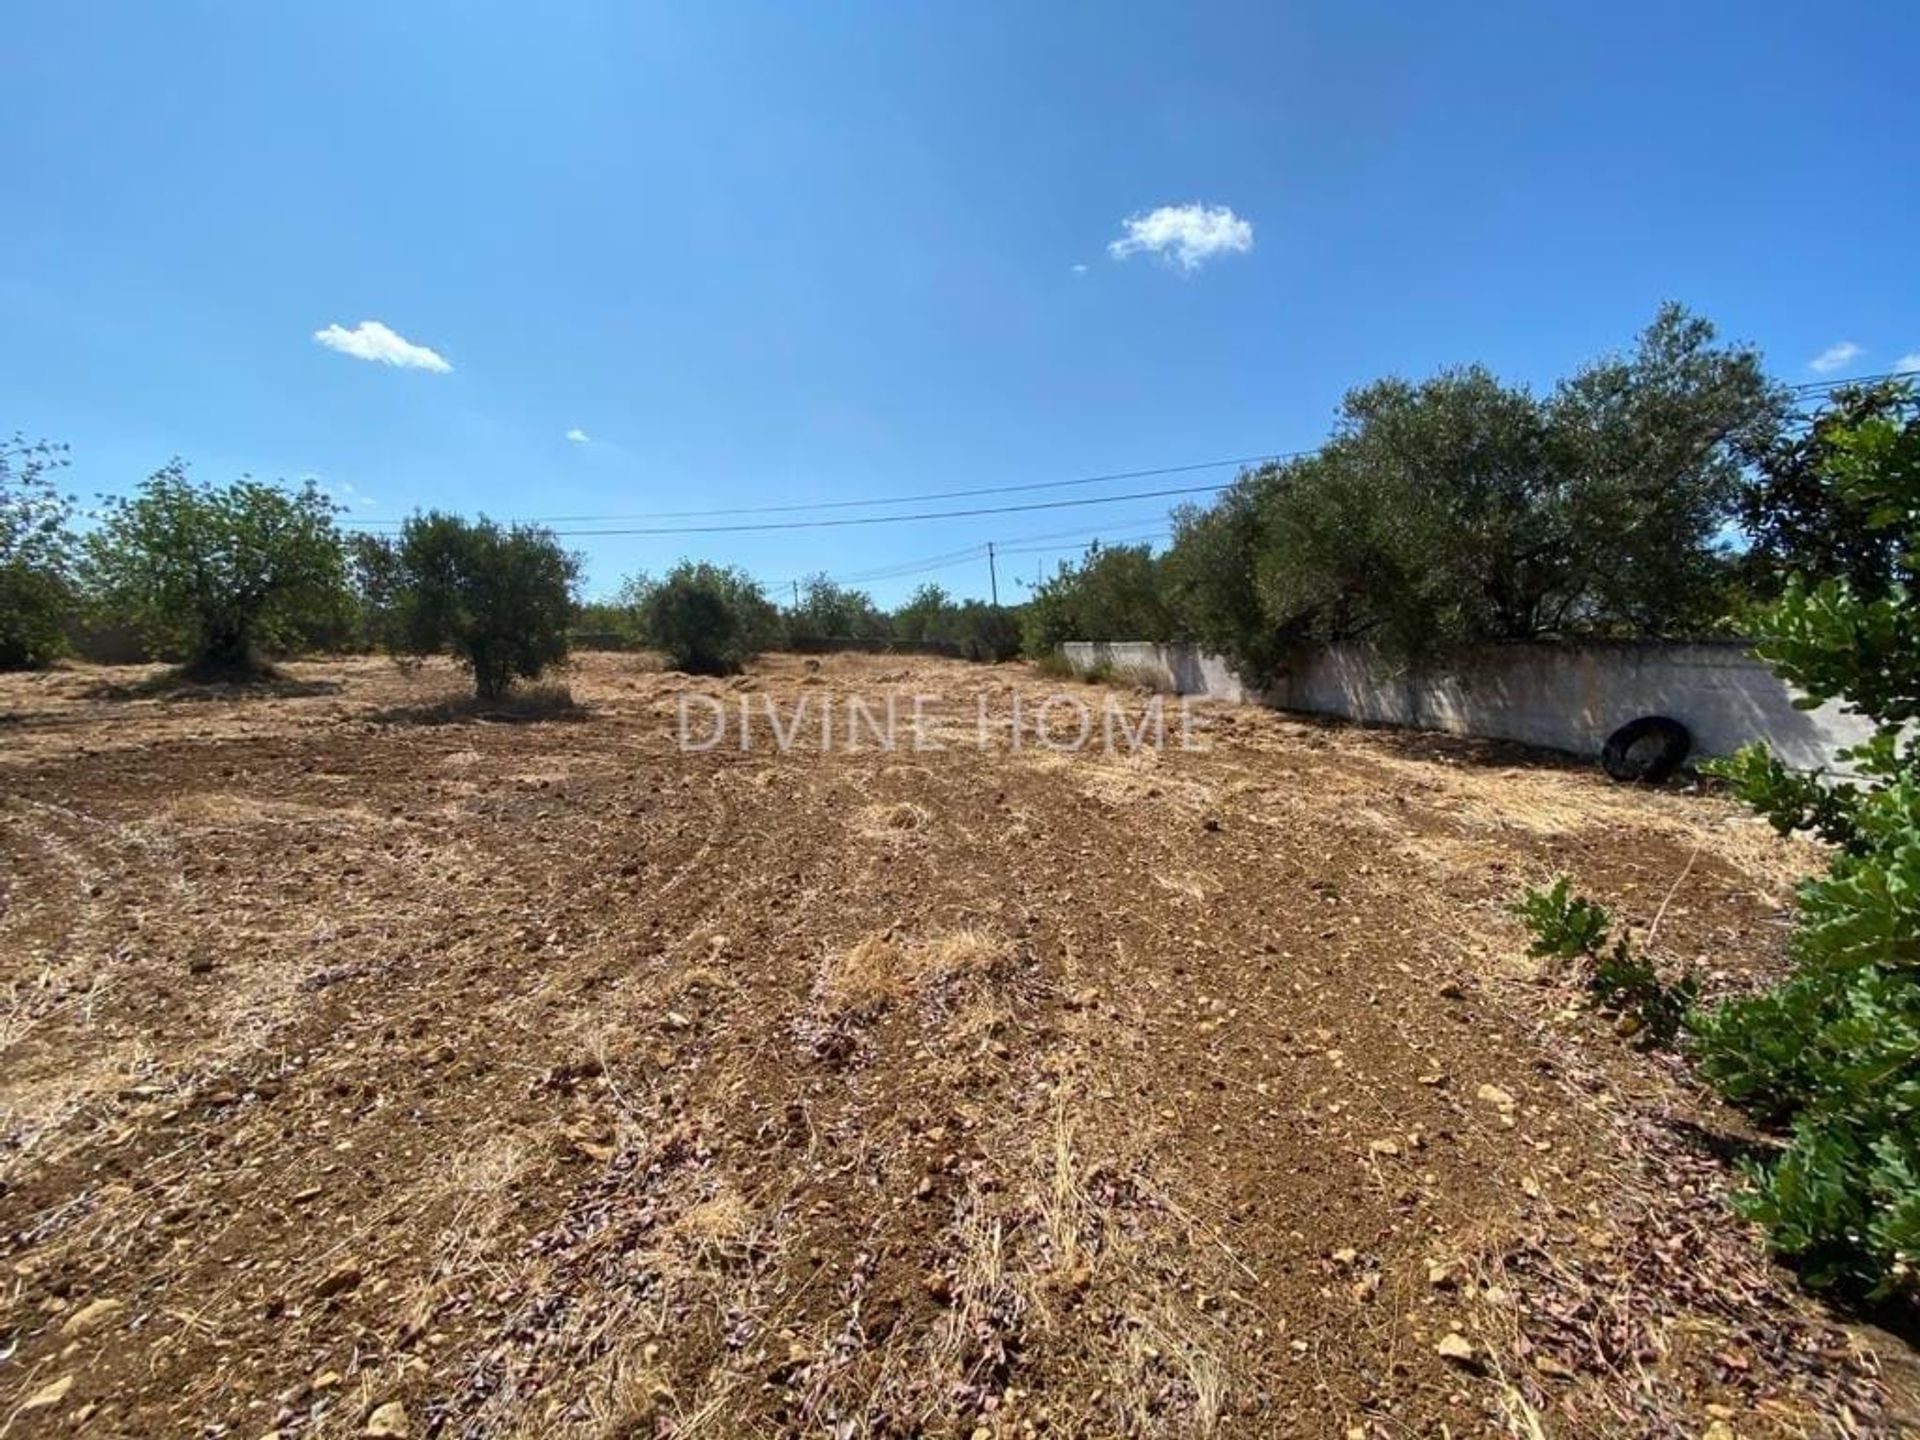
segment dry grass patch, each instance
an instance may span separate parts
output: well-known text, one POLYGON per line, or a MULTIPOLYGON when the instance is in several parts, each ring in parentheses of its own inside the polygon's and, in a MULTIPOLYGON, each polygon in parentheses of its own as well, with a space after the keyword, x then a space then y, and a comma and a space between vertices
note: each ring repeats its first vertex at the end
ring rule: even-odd
POLYGON ((857 829, 868 838, 898 841, 928 830, 933 820, 933 813, 926 807, 910 801, 867 805, 859 812, 857 829))
POLYGON ((894 1004, 952 989, 971 981, 991 979, 1002 973, 1011 960, 1011 947, 1003 940, 985 931, 967 929, 924 938, 901 938, 892 931, 874 933, 829 956, 818 986, 824 1008, 835 1017, 875 1013, 894 1004))
POLYGON ((668 1247, 678 1249, 698 1271, 721 1268, 744 1259, 758 1217, 734 1186, 723 1179, 705 1196, 676 1217, 662 1231, 668 1247))

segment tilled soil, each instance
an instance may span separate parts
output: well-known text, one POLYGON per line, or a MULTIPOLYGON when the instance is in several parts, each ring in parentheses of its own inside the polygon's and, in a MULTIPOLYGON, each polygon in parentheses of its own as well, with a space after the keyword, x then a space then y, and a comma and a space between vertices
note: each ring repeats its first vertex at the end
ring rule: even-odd
MULTIPOLYGON (((768 661, 733 683, 657 673, 636 657, 585 656, 568 677, 578 706, 473 712, 452 669, 363 660, 306 664, 259 693, 178 691, 142 674, 80 669, 0 680, 0 1251, 7 1266, 0 1418, 7 1435, 258 1436, 1726 1436, 1898 1434, 1914 1422, 1906 1347, 1806 1301, 1724 1204, 1754 1137, 1527 955, 1511 900, 1561 871, 1619 912, 1665 965, 1698 964, 1712 994, 1755 983, 1782 964, 1791 883, 1818 859, 1717 798, 1615 787, 1586 769, 1517 751, 1213 707, 1198 711, 1197 750, 1050 750, 1033 727, 1051 683, 1024 667, 856 657, 768 661), (818 743, 821 710, 922 694, 935 749, 818 743), (677 746, 681 694, 755 712, 754 745, 677 746), (788 722, 810 705, 793 750, 778 750, 761 706, 788 722)), ((1148 696, 1070 685, 1137 722, 1148 696)))

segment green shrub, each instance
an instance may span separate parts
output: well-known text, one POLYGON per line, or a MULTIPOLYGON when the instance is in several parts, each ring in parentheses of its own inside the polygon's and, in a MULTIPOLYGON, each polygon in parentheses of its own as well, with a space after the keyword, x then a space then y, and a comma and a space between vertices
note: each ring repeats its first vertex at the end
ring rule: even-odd
POLYGON ((1017 612, 1010 608, 977 601, 967 601, 956 609, 950 618, 951 636, 960 646, 963 655, 970 660, 986 663, 999 663, 1017 658, 1022 652, 1022 634, 1017 612))
POLYGON ((1526 923, 1534 938, 1528 953, 1537 958, 1579 959, 1599 952, 1605 944, 1611 925, 1610 911, 1587 898, 1571 896, 1569 878, 1561 875, 1549 890, 1528 889, 1513 909, 1526 923))
POLYGON ((955 646, 966 659, 996 664, 1021 654, 1021 630, 1015 610, 974 600, 956 603, 942 587, 931 583, 919 587, 891 616, 893 635, 901 641, 955 646))
POLYGON ((725 674, 734 672, 755 655, 779 641, 781 618, 759 587, 741 570, 701 562, 681 561, 659 583, 640 578, 623 590, 636 605, 647 641, 665 654, 671 667, 692 673, 725 674))
POLYGON ((1838 497, 1893 537, 1892 559, 1903 580, 1877 595, 1861 594, 1845 579, 1788 583, 1783 599, 1759 617, 1758 653, 1814 703, 1835 699, 1876 723, 1874 738, 1846 753, 1859 778, 1844 785, 1792 774, 1761 746, 1711 767, 1781 831, 1810 830, 1839 847, 1826 872, 1800 887, 1791 977, 1764 993, 1727 1002, 1697 1018, 1695 1048, 1701 1071, 1726 1097, 1763 1123, 1785 1128, 1788 1140, 1778 1157, 1752 1166, 1743 1211, 1766 1226, 1774 1249, 1798 1262, 1809 1282, 1882 1296, 1915 1294, 1920 1254, 1920 738, 1920 625, 1909 593, 1920 526, 1920 424, 1911 405, 1893 405, 1822 431, 1826 471, 1838 497))
POLYGON ((1611 938, 1612 914, 1597 902, 1571 894, 1569 878, 1561 875, 1549 890, 1529 889, 1514 907, 1534 936, 1529 954, 1575 961, 1585 966, 1585 984, 1596 1003, 1623 1016, 1628 1030, 1652 1045, 1666 1046, 1674 1043, 1700 993, 1698 978, 1689 970, 1673 983, 1663 981, 1648 956, 1634 952, 1626 935, 1611 938))
POLYGON ((949 593, 937 583, 929 582, 918 587, 908 599, 891 614, 891 625, 894 637, 909 642, 929 642, 950 640, 951 617, 957 608, 949 593))

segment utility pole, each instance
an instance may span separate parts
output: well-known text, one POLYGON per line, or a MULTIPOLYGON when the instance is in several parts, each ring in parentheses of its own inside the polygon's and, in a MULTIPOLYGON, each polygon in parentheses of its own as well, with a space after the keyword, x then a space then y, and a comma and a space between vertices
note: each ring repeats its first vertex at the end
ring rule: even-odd
POLYGON ((987 546, 987 557, 989 561, 992 604, 997 608, 998 604, 997 577, 997 568, 995 562, 995 553, 994 542, 988 541, 987 546))
POLYGON ((791 581, 793 594, 793 608, 797 611, 799 607, 799 587, 797 577, 791 581))

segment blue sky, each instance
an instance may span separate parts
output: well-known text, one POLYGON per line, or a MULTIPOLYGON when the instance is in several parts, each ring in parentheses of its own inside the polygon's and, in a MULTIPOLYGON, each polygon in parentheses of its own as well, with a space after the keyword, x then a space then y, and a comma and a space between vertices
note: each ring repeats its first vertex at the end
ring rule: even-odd
MULTIPOLYGON (((1920 351, 1920 192, 1910 160, 1920 8, 1909 4, 1414 5, 708 4, 24 3, 8 7, 8 79, 0 89, 0 426, 70 443, 76 491, 122 490, 177 453, 203 478, 319 476, 370 523, 432 505, 527 518, 775 505, 1050 481, 1301 448, 1322 438, 1341 392, 1370 378, 1472 359, 1536 384, 1630 338, 1663 299, 1677 298, 1763 350, 1783 379, 1819 378, 1818 356, 1855 345, 1827 374, 1881 371, 1920 351)), ((580 536, 592 591, 685 554, 738 561, 770 582, 816 570, 854 576, 995 540, 1009 550, 1002 587, 1087 535, 1127 538, 1160 530, 1164 500, 883 526, 669 537, 580 536)), ((1223 471, 1007 497, 1013 503, 1226 480, 1223 471)), ((985 594, 983 562, 933 576, 962 594, 985 594)), ((872 584, 890 602, 926 575, 872 584)))

